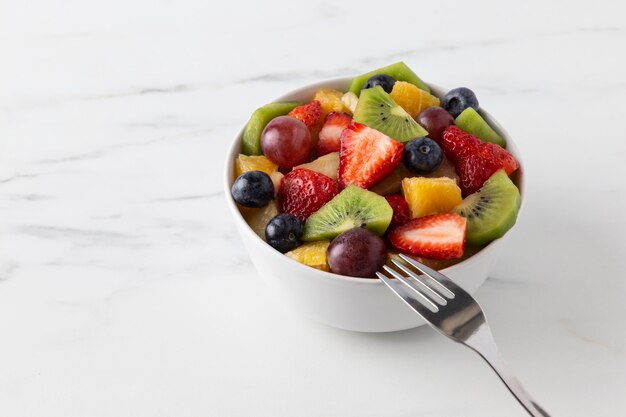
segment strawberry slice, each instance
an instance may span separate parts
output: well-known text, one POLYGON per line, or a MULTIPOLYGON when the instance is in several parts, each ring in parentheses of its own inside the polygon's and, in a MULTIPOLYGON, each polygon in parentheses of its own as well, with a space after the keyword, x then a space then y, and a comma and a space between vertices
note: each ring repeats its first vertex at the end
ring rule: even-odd
POLYGON ((278 204, 281 212, 289 213, 297 217, 303 221, 329 201, 340 191, 339 186, 334 180, 320 173, 306 169, 301 168, 297 168, 293 170, 282 179, 277 195, 278 204))
POLYGON ((322 128, 319 133, 319 139, 315 148, 318 156, 322 156, 332 152, 338 152, 340 149, 340 137, 343 130, 349 126, 352 120, 351 116, 345 113, 339 112, 331 112, 326 117, 322 128))
POLYGON ((371 187, 389 175, 401 162, 404 147, 402 143, 398 142, 382 133, 359 123, 353 122, 343 131, 341 138, 339 171, 338 180, 342 186, 353 184, 366 189, 371 187))
POLYGON ((489 142, 484 142, 472 135, 463 131, 455 126, 449 126, 444 131, 442 139, 442 148, 447 157, 455 162, 455 166, 459 179, 459 184, 464 196, 471 194, 479 190, 488 179, 498 170, 504 169, 508 176, 519 168, 519 164, 509 152, 499 146, 489 142))
POLYGON ((389 240, 394 247, 404 252, 433 259, 454 259, 461 258, 464 251, 467 219, 455 213, 446 213, 426 216, 411 221, 393 230, 388 236, 389 240))
POLYGON ((406 223, 411 219, 411 215, 409 207, 407 202, 403 196, 399 194, 390 194, 384 196, 387 201, 393 209, 393 216, 389 228, 390 230, 398 226, 402 225, 406 223))
POLYGON ((307 104, 299 106, 290 111, 287 115, 298 119, 301 121, 311 130, 316 127, 320 120, 321 110, 322 110, 320 101, 315 100, 307 104))

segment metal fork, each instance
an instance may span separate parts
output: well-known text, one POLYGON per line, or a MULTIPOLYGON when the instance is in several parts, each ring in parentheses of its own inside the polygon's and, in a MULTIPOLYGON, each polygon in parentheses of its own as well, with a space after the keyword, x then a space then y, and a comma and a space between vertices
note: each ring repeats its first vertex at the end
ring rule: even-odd
POLYGON ((392 262, 401 272, 386 265, 382 267, 394 280, 382 273, 377 271, 377 277, 411 308, 427 321, 432 328, 456 342, 466 345, 475 351, 488 363, 527 412, 534 417, 550 417, 524 389, 500 354, 494 340, 481 307, 473 297, 444 275, 403 254, 399 254, 404 263, 392 258, 392 262), (423 275, 416 274, 408 265, 422 273, 423 275))

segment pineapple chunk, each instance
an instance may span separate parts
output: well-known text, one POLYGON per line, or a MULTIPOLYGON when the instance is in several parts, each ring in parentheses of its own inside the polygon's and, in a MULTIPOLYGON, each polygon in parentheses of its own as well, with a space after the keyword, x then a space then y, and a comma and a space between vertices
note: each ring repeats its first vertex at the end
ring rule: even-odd
POLYGON ((278 170, 278 165, 274 163, 264 156, 250 156, 239 154, 238 158, 235 161, 235 165, 236 177, 246 172, 252 171, 256 170, 264 172, 269 175, 278 170))
POLYGON ((299 262, 317 269, 325 271, 330 271, 330 268, 327 262, 327 250, 330 244, 330 241, 319 241, 315 242, 307 243, 285 254, 287 256, 299 262))

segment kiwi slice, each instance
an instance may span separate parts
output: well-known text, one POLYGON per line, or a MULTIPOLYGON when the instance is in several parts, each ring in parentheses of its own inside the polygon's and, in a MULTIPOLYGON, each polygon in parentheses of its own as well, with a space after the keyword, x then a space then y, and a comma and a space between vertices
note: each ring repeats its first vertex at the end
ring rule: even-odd
POLYGON ((364 85, 369 78, 375 75, 381 74, 385 74, 392 77, 397 81, 405 81, 415 85, 419 88, 430 93, 430 88, 403 62, 402 61, 380 68, 362 75, 356 77, 350 82, 349 91, 359 95, 364 85))
POLYGON ((515 223, 521 200, 519 191, 504 170, 499 170, 486 181, 480 190, 466 197, 454 210, 460 215, 467 218, 467 243, 474 245, 482 245, 503 236, 515 223))
POLYGON ((488 124, 475 109, 468 107, 455 119, 455 124, 463 130, 485 141, 494 143, 506 149, 506 141, 494 130, 488 124))
POLYGON ((276 117, 284 115, 288 113, 302 103, 295 102, 274 102, 263 106, 254 111, 243 132, 242 138, 241 151, 244 155, 262 155, 262 151, 260 143, 260 139, 264 128, 270 121, 276 117))
POLYGON ((394 102, 381 86, 377 86, 372 88, 367 89, 362 92, 353 116, 353 121, 363 124, 379 131, 400 142, 406 142, 415 138, 428 136, 428 132, 420 125, 400 106, 394 102))
POLYGON ((378 195, 372 192, 353 185, 350 185, 308 218, 304 226, 303 241, 330 240, 342 233, 356 227, 364 227, 374 233, 380 235, 384 233, 390 224, 393 214, 393 210, 384 197, 378 195))

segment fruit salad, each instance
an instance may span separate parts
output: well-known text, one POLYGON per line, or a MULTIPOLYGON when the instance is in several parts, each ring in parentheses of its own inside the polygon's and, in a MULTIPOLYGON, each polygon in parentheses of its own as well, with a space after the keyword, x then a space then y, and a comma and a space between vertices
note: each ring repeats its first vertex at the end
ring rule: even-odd
POLYGON ((321 88, 306 102, 274 102, 258 108, 252 115, 241 136, 241 152, 236 159, 232 196, 250 227, 273 248, 298 262, 321 270, 354 277, 372 278, 381 267, 399 253, 405 253, 437 269, 445 268, 470 257, 490 242, 501 237, 515 224, 520 203, 520 192, 511 177, 519 168, 519 163, 506 149, 506 140, 481 116, 477 96, 468 87, 454 88, 440 98, 402 61, 353 78, 345 91, 321 88))

